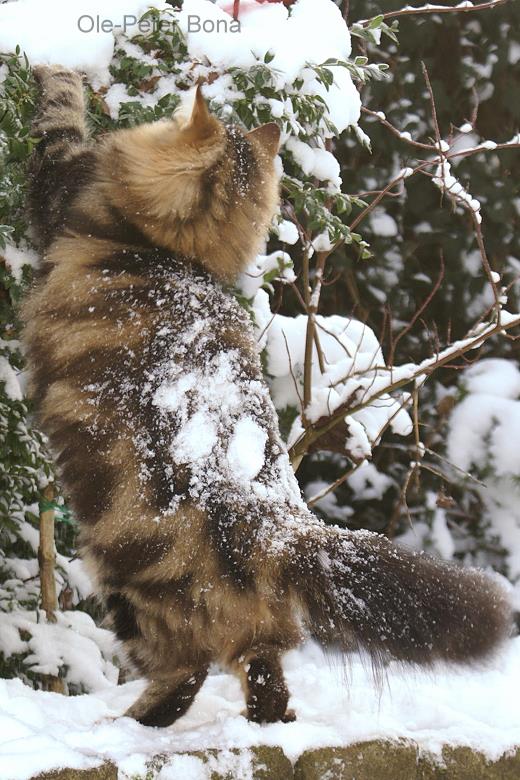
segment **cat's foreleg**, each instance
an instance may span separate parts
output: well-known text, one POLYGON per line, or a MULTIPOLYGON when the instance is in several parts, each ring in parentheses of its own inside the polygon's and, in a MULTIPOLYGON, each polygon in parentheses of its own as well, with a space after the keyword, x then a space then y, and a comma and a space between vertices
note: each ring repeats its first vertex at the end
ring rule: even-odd
POLYGON ((92 162, 92 153, 88 137, 84 93, 82 77, 76 72, 57 66, 36 66, 33 71, 41 90, 38 106, 30 133, 38 142, 31 157, 29 202, 32 222, 37 237, 45 249, 55 236, 58 229, 63 226, 65 211, 72 195, 81 184, 92 162))

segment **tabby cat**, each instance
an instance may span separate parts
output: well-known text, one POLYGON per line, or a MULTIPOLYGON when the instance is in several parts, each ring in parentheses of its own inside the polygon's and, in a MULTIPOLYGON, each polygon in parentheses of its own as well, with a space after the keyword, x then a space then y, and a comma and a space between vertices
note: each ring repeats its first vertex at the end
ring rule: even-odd
POLYGON ((40 276, 25 305, 25 338, 39 423, 48 437, 81 527, 81 553, 95 577, 118 635, 137 670, 149 680, 148 687, 127 713, 145 725, 166 726, 188 710, 213 661, 233 670, 241 678, 250 719, 261 723, 292 719, 279 656, 311 634, 327 649, 360 648, 377 664, 391 658, 425 664, 438 660, 465 661, 486 656, 509 634, 511 611, 499 586, 478 571, 461 569, 397 547, 380 535, 325 526, 303 503, 265 382, 250 320, 228 287, 259 250, 276 207, 278 192, 274 163, 280 138, 277 126, 270 123, 247 133, 212 117, 198 89, 189 115, 110 133, 95 142, 88 137, 81 77, 62 68, 42 66, 36 70, 42 96, 32 132, 39 140, 32 159, 30 206, 32 224, 43 258, 40 276))

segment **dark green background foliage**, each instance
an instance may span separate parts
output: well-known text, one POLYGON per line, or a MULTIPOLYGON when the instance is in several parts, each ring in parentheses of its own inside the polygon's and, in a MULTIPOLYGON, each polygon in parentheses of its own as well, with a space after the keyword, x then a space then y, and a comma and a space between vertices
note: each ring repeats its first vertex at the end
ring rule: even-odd
MULTIPOLYGON (((514 46, 520 43, 520 3, 512 2, 493 10, 470 14, 407 16, 399 18, 399 47, 387 43, 380 51, 390 66, 391 82, 371 82, 364 90, 364 103, 371 109, 384 111, 388 120, 402 131, 409 131, 416 141, 435 140, 430 105, 421 68, 423 61, 430 75, 442 137, 448 138, 453 125, 460 126, 470 119, 480 94, 476 130, 480 137, 506 143, 520 130, 520 61, 513 66, 507 61, 514 46)), ((425 177, 415 176, 406 183, 406 198, 384 201, 385 211, 396 219, 400 236, 380 239, 365 228, 377 261, 354 269, 359 292, 358 306, 369 313, 377 333, 381 320, 381 305, 368 286, 382 293, 396 320, 407 321, 429 289, 426 281, 413 284, 414 274, 421 273, 435 279, 439 269, 439 250, 445 254, 446 280, 424 319, 431 328, 436 321, 441 341, 445 342, 448 322, 455 337, 462 336, 473 321, 466 311, 485 285, 482 274, 470 275, 464 261, 476 246, 467 214, 453 215, 448 204, 442 209, 440 193, 425 177), (394 284, 385 283, 385 271, 396 275, 394 284)), ((514 150, 493 154, 487 152, 460 162, 457 167, 460 180, 470 182, 470 192, 482 202, 487 249, 494 268, 512 277, 519 271, 507 264, 510 257, 520 258, 519 207, 520 155, 514 150)), ((386 184, 395 169, 407 164, 411 149, 377 123, 364 121, 363 126, 371 135, 373 152, 369 155, 346 138, 341 150, 345 183, 350 191, 370 189, 386 184)), ((351 19, 401 7, 399 3, 392 0, 382 3, 351 3, 351 19)), ((397 356, 400 361, 416 356, 424 341, 424 332, 418 331, 413 338, 402 344, 397 356)))
MULTIPOLYGON (((381 204, 397 225, 398 234, 386 237, 375 232, 369 219, 357 228, 369 242, 374 258, 360 263, 349 246, 337 251, 332 263, 340 278, 324 291, 323 311, 352 314, 366 321, 382 338, 386 358, 391 352, 391 343, 429 293, 440 271, 442 253, 446 269, 439 292, 417 323, 397 345, 394 364, 421 359, 455 338, 461 338, 492 302, 485 274, 475 253, 477 248, 469 214, 454 210, 428 178, 418 175, 406 180, 404 194, 397 198, 385 198, 381 204)), ((467 14, 404 16, 399 19, 398 46, 383 37, 381 48, 368 47, 369 59, 388 63, 388 79, 362 86, 363 102, 371 110, 384 112, 389 122, 418 141, 435 142, 430 102, 420 63, 425 63, 431 80, 441 134, 444 139, 470 119, 479 105, 475 127, 478 137, 506 143, 520 130, 520 61, 510 62, 520 43, 520 2, 511 2, 495 9, 467 14)), ((483 230, 491 266, 503 274, 504 284, 513 283, 510 309, 518 304, 518 287, 514 282, 520 271, 520 153, 515 151, 486 152, 460 162, 455 168, 461 181, 482 204, 483 230)), ((334 150, 341 160, 344 188, 349 194, 382 189, 401 168, 413 163, 416 152, 375 120, 362 118, 361 124, 372 140, 371 155, 346 132, 334 150)), ((436 458, 434 467, 447 475, 445 481, 425 470, 409 484, 408 500, 412 513, 426 518, 432 512, 425 507, 426 492, 433 491, 445 503, 454 534, 466 538, 460 554, 494 546, 481 522, 479 503, 471 484, 436 458)), ((338 502, 354 506, 355 513, 348 525, 393 533, 409 526, 409 518, 398 500, 414 451, 413 436, 405 443, 386 435, 384 444, 374 451, 374 463, 395 482, 380 500, 358 500, 346 485, 337 491, 338 502)), ((422 440, 442 455, 451 399, 460 399, 459 374, 450 368, 440 371, 421 391, 420 415, 422 440)), ((339 476, 348 466, 343 459, 322 454, 303 463, 300 476, 303 482, 321 477, 327 482, 339 476)), ((379 2, 352 0, 348 23, 404 7, 398 0, 379 2)), ((518 357, 514 341, 492 340, 478 356, 518 357)), ((353 37, 354 54, 361 54, 363 42, 353 37)))
MULTIPOLYGON (((26 164, 34 145, 29 133, 29 125, 36 93, 28 62, 15 56, 0 59, 10 70, 2 86, 0 101, 0 356, 7 360, 16 371, 22 368, 23 362, 17 342, 21 325, 16 310, 30 276, 30 268, 25 266, 19 279, 9 272, 2 257, 6 237, 18 242, 25 237, 27 229, 24 207, 27 177, 26 164)), ((33 504, 33 510, 26 517, 33 522, 39 496, 39 483, 51 474, 51 466, 43 451, 41 435, 32 429, 27 420, 27 403, 5 393, 0 380, 0 535, 2 550, 6 551, 17 542, 16 530, 19 522, 25 518, 25 507, 33 504)), ((0 582, 10 574, 0 569, 0 582)))
MULTIPOLYGON (((30 135, 30 124, 37 92, 31 71, 25 56, 0 56, 0 63, 9 70, 0 90, 0 358, 8 361, 16 374, 23 369, 23 357, 19 347, 20 323, 18 309, 24 291, 32 276, 30 266, 23 266, 17 276, 10 272, 2 255, 7 237, 17 243, 29 240, 28 227, 25 208, 28 160, 35 144, 30 135)), ((2 594, 2 608, 14 608, 21 605, 13 590, 20 594, 20 586, 14 584, 12 571, 5 561, 11 557, 30 560, 34 558, 34 549, 20 534, 20 524, 27 522, 37 527, 41 487, 54 478, 52 462, 45 449, 45 438, 31 425, 29 401, 14 397, 5 391, 5 383, 0 380, 0 551, 0 590, 2 594)), ((59 553, 70 553, 74 543, 74 535, 69 514, 63 505, 61 497, 57 495, 57 545, 59 553)), ((37 603, 37 591, 31 582, 23 599, 24 607, 35 607, 37 603)))

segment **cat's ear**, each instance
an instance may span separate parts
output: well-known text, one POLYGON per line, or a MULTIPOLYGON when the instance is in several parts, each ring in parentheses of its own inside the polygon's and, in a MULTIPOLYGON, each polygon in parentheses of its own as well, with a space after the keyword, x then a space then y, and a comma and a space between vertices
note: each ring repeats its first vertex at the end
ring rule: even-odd
POLYGON ((273 157, 277 154, 279 148, 280 138, 280 128, 276 123, 270 122, 252 130, 247 133, 247 138, 257 142, 267 154, 273 157))
POLYGON ((218 122, 214 116, 209 112, 207 104, 202 94, 201 86, 197 84, 193 101, 193 105, 190 118, 185 128, 191 134, 202 140, 211 136, 217 131, 218 126, 218 122))

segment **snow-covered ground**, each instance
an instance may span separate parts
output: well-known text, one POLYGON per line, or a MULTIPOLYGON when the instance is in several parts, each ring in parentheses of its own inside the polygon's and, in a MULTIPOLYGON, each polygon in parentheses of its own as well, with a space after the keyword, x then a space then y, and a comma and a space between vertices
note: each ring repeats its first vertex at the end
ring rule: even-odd
MULTIPOLYGON (((354 656, 347 675, 341 662, 327 660, 314 644, 286 655, 285 666, 297 722, 262 726, 249 723, 241 714, 245 704, 237 678, 216 671, 209 677, 189 713, 170 729, 148 729, 121 715, 145 685, 137 680, 118 687, 109 681, 114 670, 95 649, 110 650, 107 635, 80 617, 61 616, 56 626, 44 626, 20 611, 4 614, 0 648, 20 655, 28 642, 38 664, 33 670, 51 674, 66 665, 72 682, 85 654, 91 694, 73 697, 35 691, 18 680, 0 680, 0 780, 25 780, 43 771, 61 767, 89 768, 110 759, 119 765, 121 780, 143 771, 152 755, 218 748, 225 750, 261 745, 280 745, 292 761, 308 748, 347 745, 364 739, 405 737, 415 740, 425 751, 439 753, 443 744, 464 745, 484 751, 491 760, 520 743, 520 713, 514 694, 520 682, 520 638, 513 640, 487 667, 446 669, 430 673, 390 666, 382 692, 375 687, 370 671, 354 656), (64 640, 66 627, 75 642, 64 640), (20 629, 32 637, 22 641, 20 629)), ((188 12, 214 21, 229 19, 229 1, 186 0, 178 22, 186 33, 187 47, 201 74, 219 75, 204 87, 207 99, 230 103, 238 97, 227 69, 263 63, 270 52, 280 88, 288 90, 284 101, 271 99, 267 104, 274 118, 287 113, 292 135, 284 128, 284 142, 305 175, 315 175, 336 192, 340 167, 318 138, 310 145, 301 140, 291 100, 295 76, 304 73, 298 93, 326 97, 328 115, 339 131, 357 122, 361 101, 346 68, 333 66, 334 86, 328 92, 306 65, 350 56, 350 37, 337 7, 325 0, 301 0, 290 15, 282 4, 258 4, 242 0, 243 32, 218 35, 188 32, 188 12)), ((127 93, 123 84, 112 83, 108 70, 116 43, 143 58, 120 34, 83 32, 77 24, 82 14, 120 24, 125 13, 138 15, 148 7, 146 0, 23 0, 0 5, 0 51, 13 51, 18 43, 33 62, 58 62, 85 70, 94 86, 107 86, 106 102, 114 117, 127 93)), ((515 449, 517 438, 511 435, 511 421, 519 418, 518 375, 497 394, 497 365, 493 366, 493 388, 473 385, 452 422, 450 446, 461 467, 470 468, 479 452, 489 454, 488 433, 494 432, 492 455, 508 453, 503 441, 515 449), (467 436, 469 412, 472 420, 479 419, 478 440, 467 436), (497 410, 503 411, 504 423, 496 422, 497 410)), ((336 376, 316 370, 316 395, 328 407, 314 409, 316 419, 330 407, 328 383, 344 375, 352 381, 356 369, 372 367, 383 360, 366 327, 350 349, 356 324, 343 325, 320 337, 336 376), (348 366, 340 364, 345 355, 354 355, 348 366), (343 349, 338 337, 343 332, 343 349)), ((258 320, 272 325, 263 338, 281 360, 270 363, 276 397, 285 401, 282 390, 295 394, 281 326, 286 318, 275 319, 267 308, 266 294, 252 280, 262 277, 254 274, 246 279, 252 296, 255 291, 258 320)), ((518 489, 508 470, 496 472, 507 481, 496 482, 489 503, 506 504, 511 518, 518 504, 518 489)), ((161 780, 200 780, 207 775, 189 759, 176 757, 161 774, 161 780)), ((386 397, 369 409, 373 419, 383 427, 392 415, 386 397)), ((140 98, 151 103, 177 86, 169 74, 160 76, 156 93, 140 98)), ((303 348, 306 326, 302 318, 283 331, 303 348)), ((9 267, 18 272, 29 257, 11 246, 6 254, 9 267)), ((22 571, 23 562, 10 558, 18 576, 33 584, 36 570, 22 571)), ((397 228, 375 212, 379 234, 392 235, 397 228)), ((283 240, 292 245, 299 236, 293 223, 284 222, 283 240)), ((380 434, 377 426, 358 454, 363 457, 380 434)), ((358 414, 358 441, 360 421, 369 433, 372 418, 358 414)), ((407 433, 407 418, 402 412, 400 433, 407 433)), ((344 397, 337 397, 334 408, 353 390, 345 384, 344 397)), ((247 766, 234 776, 248 780, 247 766)), ((375 392, 374 377, 368 372, 368 386, 375 392)), ((368 464, 373 480, 383 478, 368 464)), ((294 345, 292 365, 299 364, 294 345)), ((512 533, 502 518, 500 528, 512 533)), ((444 534, 443 550, 451 549, 444 534)), ((288 397, 298 408, 298 397, 288 397)), ((358 481, 369 472, 358 471, 358 481)), ((403 367, 411 375, 415 366, 403 367)))
MULTIPOLYGON (((162 729, 147 728, 121 715, 142 690, 143 682, 136 681, 88 695, 66 698, 58 694, 33 691, 19 680, 0 680, 0 777, 12 780, 25 780, 42 771, 58 767, 89 768, 109 759, 118 764, 120 780, 126 780, 145 769, 146 761, 158 754, 219 748, 223 750, 261 745, 279 745, 293 762, 304 750, 326 746, 342 746, 369 739, 403 737, 415 740, 426 752, 439 753, 443 744, 466 745, 484 752, 492 760, 520 743, 520 710, 512 693, 520 687, 520 637, 512 640, 490 664, 474 668, 439 669, 435 673, 390 667, 382 690, 379 694, 368 669, 354 656, 348 675, 339 661, 327 661, 318 647, 310 644, 286 655, 284 664, 297 718, 296 723, 265 725, 250 724, 241 713, 245 705, 237 678, 216 671, 207 680, 189 712, 174 726, 162 729)), ((162 780, 202 779, 200 762, 190 772, 188 758, 174 758, 162 772, 162 780)), ((239 776, 247 779, 247 770, 239 776)))

